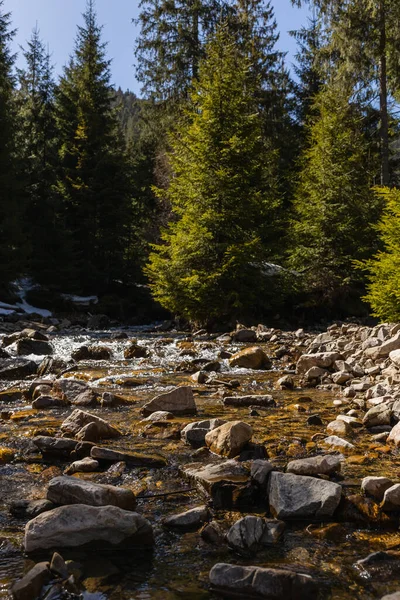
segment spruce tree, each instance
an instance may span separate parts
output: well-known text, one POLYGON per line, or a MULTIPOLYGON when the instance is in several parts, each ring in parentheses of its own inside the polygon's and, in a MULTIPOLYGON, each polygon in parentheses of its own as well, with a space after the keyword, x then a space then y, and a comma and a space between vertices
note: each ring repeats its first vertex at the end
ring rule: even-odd
POLYGON ((72 252, 68 266, 70 278, 80 290, 101 290, 113 280, 124 277, 131 215, 130 182, 130 171, 124 152, 124 142, 118 130, 117 117, 113 108, 115 94, 110 85, 110 62, 106 57, 106 44, 101 41, 101 28, 97 23, 93 0, 89 0, 84 15, 84 26, 79 27, 74 53, 65 69, 57 91, 57 124, 59 129, 61 170, 57 185, 62 202, 65 228, 69 235, 72 252))
POLYGON ((63 261, 63 230, 59 222, 59 208, 55 188, 58 165, 58 153, 54 98, 55 87, 49 53, 40 38, 37 27, 33 32, 27 47, 23 52, 27 67, 18 71, 19 86, 17 101, 20 126, 18 132, 18 146, 23 167, 24 187, 24 205, 23 228, 28 243, 27 270, 38 282, 46 284, 58 282, 59 263, 63 261))
POLYGON ((16 277, 21 266, 21 248, 23 244, 20 227, 20 209, 21 205, 20 188, 18 181, 18 164, 17 159, 15 133, 18 129, 17 125, 14 92, 15 81, 12 72, 15 57, 11 54, 10 45, 14 32, 10 29, 11 19, 10 14, 4 11, 4 2, 0 0, 0 290, 4 293, 9 282, 16 277))
POLYGON ((379 219, 379 203, 371 189, 373 164, 362 130, 362 115, 356 105, 350 103, 348 98, 332 85, 326 85, 317 96, 313 109, 315 115, 309 125, 307 145, 301 158, 299 179, 294 200, 294 216, 292 232, 292 245, 290 265, 301 274, 300 281, 304 290, 313 295, 316 302, 325 302, 327 307, 336 304, 350 291, 360 289, 360 276, 352 261, 370 256, 376 248, 376 234, 372 225, 379 219))
POLYGON ((367 287, 367 293, 364 299, 372 306, 373 315, 382 320, 392 322, 400 320, 400 189, 380 188, 379 195, 384 199, 384 211, 378 226, 381 241, 383 245, 383 250, 378 252, 372 259, 358 265, 368 273, 369 283, 367 287))
POLYGON ((171 137, 171 151, 168 156, 172 173, 169 187, 165 192, 159 191, 172 206, 173 218, 162 234, 162 242, 153 249, 147 269, 154 296, 165 308, 192 321, 206 323, 218 319, 228 320, 250 312, 254 315, 261 305, 268 305, 268 300, 264 293, 266 287, 271 289, 271 278, 261 276, 264 261, 273 259, 276 230, 276 213, 279 204, 276 181, 276 155, 264 142, 261 117, 257 110, 255 80, 251 73, 250 62, 241 52, 232 35, 223 26, 207 48, 207 58, 200 64, 199 79, 195 84, 186 115, 171 137))

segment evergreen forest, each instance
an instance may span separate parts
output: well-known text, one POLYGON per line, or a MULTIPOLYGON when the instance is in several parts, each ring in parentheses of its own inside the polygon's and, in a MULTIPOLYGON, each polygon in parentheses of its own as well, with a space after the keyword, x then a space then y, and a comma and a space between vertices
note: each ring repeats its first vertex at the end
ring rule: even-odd
POLYGON ((20 278, 30 278, 35 284, 30 293, 31 302, 49 309, 63 308, 63 294, 98 295, 98 311, 119 319, 147 320, 174 317, 198 327, 213 327, 238 321, 301 324, 320 320, 375 317, 384 320, 400 320, 400 0, 292 0, 293 6, 309 5, 311 15, 304 27, 291 33, 298 45, 294 66, 277 47, 278 30, 270 0, 140 0, 134 61, 142 95, 111 86, 111 64, 94 0, 88 0, 61 77, 55 77, 50 51, 37 26, 23 49, 24 68, 17 68, 11 46, 14 35, 12 16, 0 2, 0 297, 5 303, 13 300, 13 283, 20 278))

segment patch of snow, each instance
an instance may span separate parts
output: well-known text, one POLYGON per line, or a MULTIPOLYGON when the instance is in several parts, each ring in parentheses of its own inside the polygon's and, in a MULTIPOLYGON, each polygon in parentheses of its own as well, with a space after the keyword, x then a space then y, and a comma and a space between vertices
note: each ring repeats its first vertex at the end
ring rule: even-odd
POLYGON ((34 307, 26 302, 26 293, 29 291, 39 286, 35 285, 30 278, 23 278, 14 282, 13 285, 16 290, 16 294, 19 298, 21 300, 13 305, 0 302, 0 314, 10 314, 15 311, 24 312, 27 314, 37 314, 43 317, 49 317, 53 314, 48 310, 34 307), (4 312, 4 310, 8 310, 10 312, 4 312))

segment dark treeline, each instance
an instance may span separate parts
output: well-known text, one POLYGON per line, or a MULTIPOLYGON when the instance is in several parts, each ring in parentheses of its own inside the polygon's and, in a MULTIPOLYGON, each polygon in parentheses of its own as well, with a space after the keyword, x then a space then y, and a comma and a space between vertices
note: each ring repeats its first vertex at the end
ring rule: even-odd
POLYGON ((269 0, 141 0, 135 56, 143 97, 111 87, 110 64, 93 0, 88 1, 70 58, 58 80, 54 76, 50 54, 36 27, 23 50, 25 69, 17 70, 10 48, 13 32, 12 15, 6 13, 0 0, 0 297, 9 299, 14 279, 27 275, 40 286, 41 300, 55 303, 59 293, 99 294, 101 309, 121 318, 140 315, 155 316, 161 309, 199 325, 280 317, 292 321, 373 314, 382 319, 400 319, 400 241, 400 190, 398 98, 400 90, 400 0, 365 2, 361 0, 308 0, 311 10, 307 25, 292 34, 299 45, 295 64, 290 73, 283 53, 277 50, 278 31, 269 0))

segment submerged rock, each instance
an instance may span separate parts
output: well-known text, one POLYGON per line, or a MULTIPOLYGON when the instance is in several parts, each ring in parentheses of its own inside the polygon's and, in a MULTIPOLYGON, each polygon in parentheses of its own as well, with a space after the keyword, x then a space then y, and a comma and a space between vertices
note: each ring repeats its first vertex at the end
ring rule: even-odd
POLYGON ((169 392, 157 396, 148 402, 143 406, 141 411, 144 416, 147 416, 156 411, 165 411, 170 412, 176 415, 196 414, 197 408, 194 400, 192 388, 187 386, 182 386, 175 388, 169 392))
POLYGON ((42 514, 27 523, 25 530, 24 547, 26 552, 30 553, 39 550, 54 548, 79 547, 91 542, 103 542, 114 546, 122 543, 142 547, 154 545, 153 532, 150 523, 142 516, 134 512, 127 511, 115 506, 103 506, 97 507, 79 504, 63 506, 42 514))
POLYGON ((96 446, 91 449, 91 457, 99 461, 116 462, 124 462, 132 466, 140 467, 157 468, 163 467, 167 465, 167 460, 164 456, 157 454, 152 454, 148 455, 139 453, 114 450, 107 448, 103 448, 96 446))
MULTIPOLYGON (((93 441, 93 439, 111 438, 115 438, 122 435, 120 431, 99 417, 83 411, 79 409, 75 409, 68 418, 64 420, 61 426, 61 429, 64 433, 76 436, 81 433, 83 429, 89 425, 92 425, 94 434, 89 441, 93 441)), ((88 439, 83 434, 82 439, 88 439)))
POLYGON ((265 519, 260 517, 248 515, 237 521, 234 524, 229 530, 227 534, 227 542, 232 549, 243 555, 251 555, 256 553, 263 546, 276 543, 280 538, 285 528, 285 522, 272 519, 265 519))
POLYGON ((209 576, 211 588, 226 597, 237 597, 245 599, 254 598, 264 598, 270 600, 309 600, 317 596, 317 588, 312 579, 309 575, 296 573, 288 570, 235 565, 217 563, 211 570, 209 576))
POLYGON ((209 511, 207 507, 203 505, 189 510, 185 512, 170 516, 164 521, 164 525, 168 527, 174 527, 182 529, 191 529, 198 528, 202 525, 209 520, 210 515, 209 511))

